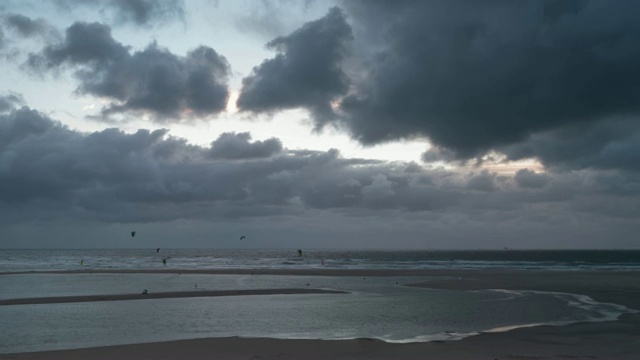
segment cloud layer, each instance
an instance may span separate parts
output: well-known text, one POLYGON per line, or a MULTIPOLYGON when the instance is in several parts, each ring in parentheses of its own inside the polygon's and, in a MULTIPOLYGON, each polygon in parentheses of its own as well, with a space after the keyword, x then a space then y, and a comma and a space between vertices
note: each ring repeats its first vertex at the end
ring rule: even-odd
POLYGON ((0 203, 6 222, 63 215, 107 222, 163 221, 181 219, 270 216, 303 212, 305 208, 330 211, 378 210, 389 213, 421 213, 437 216, 489 217, 494 222, 523 221, 532 216, 572 216, 582 213, 592 213, 611 218, 635 218, 640 198, 640 175, 621 177, 616 173, 573 172, 541 174, 524 169, 511 178, 486 171, 464 173, 441 170, 427 170, 413 163, 389 163, 371 160, 342 158, 337 150, 325 152, 284 150, 278 138, 252 142, 249 133, 224 133, 208 147, 189 145, 186 140, 170 136, 167 129, 143 130, 128 134, 114 128, 87 134, 73 131, 33 109, 22 106, 0 115, 0 203))

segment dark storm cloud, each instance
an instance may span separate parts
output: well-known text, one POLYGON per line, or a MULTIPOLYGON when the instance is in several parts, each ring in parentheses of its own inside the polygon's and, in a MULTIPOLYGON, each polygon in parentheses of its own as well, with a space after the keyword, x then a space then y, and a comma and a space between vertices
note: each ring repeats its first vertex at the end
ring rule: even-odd
POLYGON ((369 75, 355 82, 357 89, 340 103, 345 122, 354 137, 367 144, 415 136, 428 136, 437 146, 450 150, 459 158, 472 157, 498 147, 523 141, 530 135, 572 124, 591 125, 618 115, 640 116, 640 93, 636 90, 640 77, 640 48, 635 40, 640 36, 640 24, 637 20, 640 4, 636 2, 568 1, 364 1, 360 2, 348 1, 343 4, 351 17, 359 51, 369 75))
POLYGON ((110 12, 113 16, 113 21, 121 23, 131 23, 139 25, 147 25, 155 23, 163 23, 184 18, 184 2, 181 0, 57 0, 56 3, 64 10, 71 10, 77 7, 82 6, 97 8, 102 12, 110 12))
POLYGON ((209 47, 201 46, 191 51, 183 58, 153 44, 143 50, 127 57, 121 62, 117 62, 110 66, 100 76, 87 70, 77 75, 83 82, 79 89, 81 93, 110 97, 119 100, 119 104, 114 103, 101 111, 105 115, 133 111, 149 111, 156 115, 159 121, 209 115, 219 113, 225 109, 228 99, 227 77, 231 69, 225 58, 209 47))
POLYGON ((216 140, 211 143, 211 150, 209 155, 213 158, 218 159, 228 159, 232 160, 245 159, 267 158, 282 152, 282 145, 279 139, 271 138, 264 141, 260 141, 250 142, 252 136, 247 132, 242 133, 223 133, 216 140))
POLYGON ((40 36, 47 38, 55 38, 59 37, 58 31, 44 20, 40 18, 35 20, 20 14, 8 14, 3 16, 3 22, 6 27, 14 31, 22 37, 26 38, 40 36))
POLYGON ((267 47, 278 52, 275 58, 266 60, 260 65, 254 68, 251 75, 243 79, 242 91, 237 102, 238 108, 243 111, 260 112, 270 112, 283 109, 302 107, 310 109, 317 121, 321 123, 335 118, 331 102, 347 92, 348 86, 348 79, 340 64, 347 51, 347 45, 352 39, 352 32, 341 10, 333 7, 326 16, 318 20, 307 23, 299 29, 287 36, 277 38, 268 43, 267 47))
POLYGON ((112 38, 110 26, 97 23, 84 23, 78 22, 67 29, 65 41, 61 44, 46 47, 41 53, 31 54, 27 63, 30 68, 42 71, 68 67, 77 69, 74 76, 81 82, 76 92, 111 99, 111 103, 102 109, 102 115, 106 117, 119 113, 134 112, 148 112, 158 121, 165 122, 174 119, 179 120, 193 116, 204 116, 217 113, 225 109, 229 94, 227 87, 227 77, 231 69, 225 58, 209 47, 201 46, 191 51, 184 57, 176 55, 153 43, 143 50, 130 53, 130 49, 112 38))

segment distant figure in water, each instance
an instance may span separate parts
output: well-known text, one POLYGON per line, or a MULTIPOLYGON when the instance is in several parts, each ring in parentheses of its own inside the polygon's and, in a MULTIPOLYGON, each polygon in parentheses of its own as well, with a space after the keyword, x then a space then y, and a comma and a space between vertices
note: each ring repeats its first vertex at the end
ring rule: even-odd
POLYGON ((301 257, 302 255, 302 250, 298 249, 298 256, 301 257))
POLYGON ((324 261, 322 258, 321 263, 321 265, 324 266, 325 264, 324 265, 324 261))
POLYGON ((157 247, 156 252, 159 253, 160 248, 158 248, 157 247))
POLYGON ((144 289, 142 293, 143 294, 148 294, 148 290, 146 289, 144 289))
POLYGON ((164 266, 165 264, 165 267, 167 263, 167 259, 165 256, 162 260, 164 266))
POLYGON ((84 262, 82 259, 80 262, 81 267, 82 266, 84 262))

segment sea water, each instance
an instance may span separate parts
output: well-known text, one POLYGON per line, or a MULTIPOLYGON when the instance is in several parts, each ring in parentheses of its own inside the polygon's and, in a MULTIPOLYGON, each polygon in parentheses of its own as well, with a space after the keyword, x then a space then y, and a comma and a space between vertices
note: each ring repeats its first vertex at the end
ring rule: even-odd
POLYGON ((82 269, 156 269, 164 267, 162 259, 166 257, 170 268, 191 269, 227 269, 240 268, 273 269, 327 268, 344 269, 536 269, 561 270, 640 270, 640 250, 507 250, 485 251, 420 251, 414 250, 394 251, 346 250, 304 250, 302 258, 298 256, 297 249, 273 250, 170 249, 155 249, 144 249, 77 250, 69 249, 43 250, 0 250, 0 272, 46 270, 69 270, 80 269, 80 262, 84 263, 82 269))
MULTIPOLYGON (((415 288, 404 284, 430 280, 426 276, 403 277, 364 277, 174 274, 78 274, 19 273, 30 270, 71 270, 79 268, 78 257, 88 264, 82 268, 115 269, 146 269, 165 268, 153 252, 145 250, 57 250, 1 251, 3 274, 0 278, 0 299, 56 296, 140 293, 144 288, 151 292, 283 288, 314 288, 344 290, 348 294, 323 294, 211 297, 0 306, 0 353, 9 353, 226 336, 283 338, 328 339, 374 338, 390 342, 453 340, 485 331, 498 331, 539 324, 565 324, 582 321, 607 321, 631 311, 619 305, 598 303, 585 296, 522 291, 456 291, 415 288)), ((529 267, 533 261, 494 259, 463 258, 460 254, 449 253, 454 259, 444 260, 412 255, 405 252, 305 252, 301 260, 285 251, 225 251, 167 250, 171 255, 167 268, 268 268, 310 268, 322 266, 319 261, 324 259, 326 268, 424 268, 441 262, 483 264, 494 263, 501 269, 507 263, 526 262, 529 267)), ((637 266, 628 260, 611 257, 607 264, 578 261, 590 267, 637 266)), ((545 264, 578 271, 584 268, 561 261, 544 259, 545 264)))

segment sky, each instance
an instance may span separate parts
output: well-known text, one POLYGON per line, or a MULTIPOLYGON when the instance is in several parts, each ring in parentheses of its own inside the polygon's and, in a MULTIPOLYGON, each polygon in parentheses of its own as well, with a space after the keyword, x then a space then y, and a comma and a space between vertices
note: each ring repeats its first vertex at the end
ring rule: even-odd
POLYGON ((640 248, 640 20, 640 3, 631 1, 569 0, 501 1, 251 0, 8 0, 0 2, 0 248, 271 248, 436 249, 567 249, 640 248))

